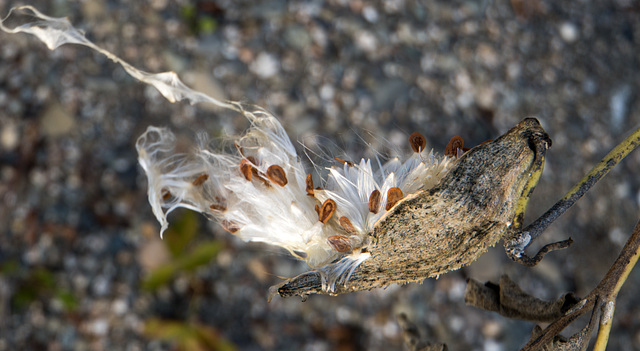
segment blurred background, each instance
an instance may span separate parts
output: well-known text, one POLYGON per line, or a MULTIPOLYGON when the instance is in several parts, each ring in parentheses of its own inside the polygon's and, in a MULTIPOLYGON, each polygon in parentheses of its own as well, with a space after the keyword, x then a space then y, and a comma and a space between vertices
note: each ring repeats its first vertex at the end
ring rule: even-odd
MULTIPOLYGON (((533 246, 572 237, 576 242, 569 249, 548 255, 538 267, 528 269, 508 260, 500 244, 468 268, 426 282, 340 296, 312 296, 306 301, 276 298, 268 305, 266 297, 269 286, 309 269, 277 248, 243 243, 196 213, 177 211, 163 242, 146 197, 146 179, 136 160, 135 140, 150 125, 163 125, 182 132, 184 144, 199 129, 218 137, 240 134, 248 125, 241 116, 208 107, 166 102, 156 90, 133 80, 121 68, 88 48, 68 45, 51 52, 33 36, 0 34, 0 350, 402 350, 403 342, 396 315, 404 311, 429 341, 447 343, 450 350, 512 350, 525 345, 534 323, 511 320, 464 305, 465 279, 497 281, 506 272, 529 293, 551 300, 570 290, 582 297, 595 287, 618 255, 639 217, 640 187, 640 150, 633 153, 547 231, 533 246)), ((428 145, 441 154, 452 135, 461 135, 469 147, 500 135, 526 116, 537 116, 553 140, 543 177, 530 204, 527 223, 545 211, 618 142, 640 125, 640 3, 631 0, 558 2, 541 0, 481 1, 348 0, 188 1, 86 1, 28 1, 48 16, 66 17, 91 40, 144 71, 176 71, 188 85, 216 97, 256 103, 279 116, 294 142, 358 160, 368 144, 384 154, 410 152, 407 136, 417 130, 427 137, 428 145)), ((619 296, 609 350, 640 350, 640 269, 634 269, 619 296)), ((21 2, 0 0, 1 16, 21 2)), ((568 336, 587 323, 584 318, 566 332, 568 336)))

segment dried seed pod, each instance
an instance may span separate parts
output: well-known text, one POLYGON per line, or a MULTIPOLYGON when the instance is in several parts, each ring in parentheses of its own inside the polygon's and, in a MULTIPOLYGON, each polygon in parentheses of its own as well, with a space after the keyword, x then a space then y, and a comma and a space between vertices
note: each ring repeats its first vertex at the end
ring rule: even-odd
POLYGON ((206 174, 202 174, 195 179, 192 183, 192 185, 196 186, 200 186, 201 185, 209 179, 209 175, 205 173, 206 174))
POLYGON ((335 201, 331 199, 327 199, 322 205, 319 212, 319 221, 323 223, 327 223, 335 211, 337 207, 337 205, 335 201))
POLYGON ((288 182, 285 171, 284 170, 281 166, 277 165, 271 165, 267 170, 267 176, 272 182, 281 186, 282 187, 284 187, 288 182))
POLYGON ((332 236, 327 239, 330 245, 337 251, 342 253, 352 251, 352 248, 350 240, 345 236, 341 235, 335 235, 333 236, 332 236))
POLYGON ((404 197, 401 189, 397 187, 393 187, 388 190, 387 195, 387 200, 385 209, 388 211, 399 201, 404 197))
POLYGON ((351 234, 356 232, 356 230, 351 222, 347 217, 343 216, 339 218, 339 222, 342 227, 343 227, 346 232, 351 234))
POLYGON ((464 140, 459 136, 455 136, 450 139, 450 140, 445 149, 445 155, 449 157, 457 157, 459 148, 461 150, 465 149, 464 148, 464 140))
POLYGON ((306 191, 308 196, 314 196, 313 179, 311 174, 309 173, 306 178, 306 191))
POLYGON ((347 164, 349 166, 354 166, 354 163, 351 161, 345 160, 338 157, 334 157, 335 160, 344 164, 347 164))
POLYGON ((246 159, 242 159, 241 163, 240 164, 240 170, 243 175, 247 181, 251 181, 252 177, 252 169, 253 167, 250 162, 246 159))
POLYGON ((368 206, 369 212, 376 214, 379 210, 380 200, 380 191, 376 189, 371 194, 369 198, 368 206))
POLYGON ((340 261, 323 267, 321 271, 308 272, 279 285, 273 290, 282 296, 307 295, 314 293, 338 294, 384 287, 396 283, 401 284, 423 280, 427 277, 436 277, 470 264, 502 238, 512 245, 521 245, 520 228, 514 228, 514 223, 520 221, 524 213, 519 206, 528 199, 542 170, 546 151, 551 143, 550 138, 535 119, 526 119, 493 142, 474 148, 453 164, 453 168, 442 179, 436 187, 402 199, 383 217, 377 221, 371 234, 371 240, 366 246, 365 258, 350 274, 346 283, 336 284, 330 289, 326 288, 327 277, 322 274, 342 267, 340 261))
POLYGON ((409 137, 409 142, 414 152, 419 153, 423 151, 425 149, 426 145, 426 140, 424 136, 420 133, 418 132, 413 132, 409 137))

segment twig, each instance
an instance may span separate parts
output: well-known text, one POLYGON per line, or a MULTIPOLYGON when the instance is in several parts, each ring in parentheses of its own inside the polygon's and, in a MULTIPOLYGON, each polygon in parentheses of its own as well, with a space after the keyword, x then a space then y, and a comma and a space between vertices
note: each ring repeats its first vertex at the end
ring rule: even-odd
POLYGON ((600 326, 594 350, 604 350, 607 344, 617 295, 628 276, 640 257, 640 223, 639 221, 622 251, 605 276, 598 285, 581 302, 577 303, 575 308, 548 326, 538 337, 531 340, 521 351, 529 351, 538 350, 553 340, 554 336, 558 335, 565 328, 579 317, 587 312, 597 308, 601 309, 600 326))
POLYGON ((523 232, 528 232, 533 242, 547 227, 567 210, 591 188, 596 183, 602 178, 626 156, 640 145, 640 127, 630 135, 610 152, 578 183, 560 200, 555 204, 545 213, 532 223, 525 228, 523 232))

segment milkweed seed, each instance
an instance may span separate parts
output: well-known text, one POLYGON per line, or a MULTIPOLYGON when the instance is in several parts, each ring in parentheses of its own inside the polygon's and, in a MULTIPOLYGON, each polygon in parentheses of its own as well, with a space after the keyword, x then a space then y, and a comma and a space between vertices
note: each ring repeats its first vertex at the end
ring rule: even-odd
POLYGON ((168 189, 164 188, 162 189, 161 190, 161 196, 163 201, 168 201, 172 196, 171 192, 168 189))
POLYGON ((346 236, 340 235, 336 235, 332 236, 327 239, 329 243, 336 251, 341 252, 348 252, 352 250, 351 242, 350 241, 346 236))
MULTIPOLYGON (((259 163, 253 156, 249 156, 246 158, 249 163, 249 167, 251 175, 248 179, 251 180, 252 177, 255 177, 255 179, 260 180, 266 187, 270 187, 271 185, 267 178, 265 177, 267 176, 256 167, 259 163)), ((246 175, 245 173, 245 178, 247 178, 246 175)))
POLYGON ((227 209, 225 205, 220 203, 214 203, 209 206, 211 210, 222 212, 226 211, 226 209, 227 209))
POLYGON ((457 157, 459 148, 461 150, 465 149, 464 148, 464 140, 459 136, 455 136, 450 139, 450 140, 445 149, 445 155, 451 157, 457 157))
POLYGON ((343 216, 339 218, 339 222, 342 227, 343 227, 346 232, 351 234, 356 232, 356 230, 351 222, 347 217, 343 216))
POLYGON ((385 209, 388 211, 399 201, 404 197, 401 189, 397 187, 393 187, 388 190, 387 195, 387 201, 385 209))
POLYGON ((313 179, 311 174, 309 173, 306 178, 306 191, 308 196, 314 196, 313 179))
POLYGON ((243 175, 247 181, 251 181, 252 175, 252 166, 248 160, 243 158, 240 164, 240 170, 243 175))
POLYGON ((206 174, 202 174, 195 179, 192 183, 195 186, 199 186, 201 185, 209 179, 209 175, 205 173, 206 174))
POLYGON ((349 166, 354 166, 354 163, 351 161, 346 160, 336 157, 334 157, 335 160, 344 164, 347 164, 349 166))
POLYGON ((379 210, 380 200, 380 191, 376 189, 371 194, 369 198, 368 206, 369 212, 376 214, 379 210))
POLYGON ((222 228, 228 232, 234 234, 239 230, 241 229, 240 225, 237 223, 233 221, 229 220, 224 220, 220 223, 222 227, 222 228))
POLYGON ((327 223, 335 211, 337 207, 335 201, 331 199, 327 199, 322 205, 320 209, 319 216, 319 221, 323 223, 327 223))
POLYGON ((414 132, 409 136, 409 140, 411 147, 412 148, 414 152, 419 153, 423 151, 425 149, 426 145, 426 140, 424 136, 418 132, 414 132))
POLYGON ((267 176, 272 182, 281 186, 282 187, 284 187, 288 182, 285 171, 284 170, 281 166, 277 165, 271 165, 267 170, 267 176))
POLYGON ((218 196, 216 196, 215 199, 216 202, 210 205, 210 209, 214 210, 215 211, 223 212, 226 211, 227 208, 225 199, 218 196))

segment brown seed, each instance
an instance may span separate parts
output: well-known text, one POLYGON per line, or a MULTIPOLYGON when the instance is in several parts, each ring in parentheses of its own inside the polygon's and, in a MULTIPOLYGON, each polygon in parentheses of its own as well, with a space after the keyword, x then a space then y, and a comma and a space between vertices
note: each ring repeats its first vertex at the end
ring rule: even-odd
POLYGON ((253 168, 250 162, 246 159, 242 159, 241 163, 240 164, 240 170, 243 175, 247 181, 251 181, 252 175, 252 168, 253 168))
POLYGON ((354 166, 354 163, 351 161, 346 160, 336 157, 334 157, 335 160, 344 164, 347 164, 349 166, 354 166))
POLYGON ((306 178, 306 191, 308 196, 314 196, 313 179, 311 174, 308 174, 306 178))
POLYGON ((337 207, 335 201, 331 199, 327 199, 322 205, 320 209, 319 216, 319 221, 323 223, 327 223, 335 211, 337 207))
POLYGON ((387 195, 387 201, 385 209, 388 211, 399 201, 404 197, 401 189, 397 187, 393 187, 388 190, 387 195))
POLYGON ((347 217, 343 216, 339 218, 339 221, 340 225, 344 228, 346 232, 351 234, 356 232, 356 230, 351 222, 347 217))
POLYGON ((352 250, 351 242, 350 241, 346 236, 340 235, 336 235, 332 236, 327 239, 329 243, 336 251, 341 252, 348 252, 352 250))
POLYGON ((225 200, 217 196, 215 198, 216 201, 217 202, 210 205, 210 209, 216 211, 222 212, 226 211, 227 207, 226 206, 225 200))
MULTIPOLYGON (((255 179, 260 180, 266 187, 270 187, 271 185, 267 178, 265 174, 259 170, 259 169, 255 166, 259 164, 257 160, 252 156, 247 156, 247 160, 249 163, 251 174, 251 176, 247 179, 251 180, 252 177, 255 177, 255 179)), ((245 177, 246 179, 246 174, 245 177)))
POLYGON ((168 189, 164 188, 162 189, 161 190, 161 196, 163 201, 168 201, 172 196, 171 192, 168 189))
POLYGON ((224 230, 228 232, 233 234, 240 230, 241 228, 239 224, 233 221, 229 220, 224 220, 220 222, 220 223, 224 230))
POLYGON ((378 211, 380 203, 380 191, 376 189, 370 195, 368 204, 369 212, 376 214, 378 211))
POLYGON ((423 151, 425 149, 426 145, 426 140, 424 136, 418 132, 413 132, 409 137, 409 142, 414 152, 419 153, 423 151))
POLYGON ((209 178, 208 174, 204 173, 206 174, 202 174, 195 179, 192 183, 195 186, 199 186, 209 179, 209 178))
POLYGON ((284 187, 288 182, 285 171, 284 170, 281 166, 277 165, 271 165, 267 170, 267 176, 272 182, 281 186, 282 187, 284 187))
POLYGON ((458 153, 458 149, 464 149, 464 140, 459 136, 455 136, 450 139, 450 140, 445 149, 445 155, 451 157, 457 157, 458 153))
POLYGON ((224 212, 226 210, 226 206, 224 204, 220 204, 214 203, 209 206, 211 210, 222 212, 224 212))

